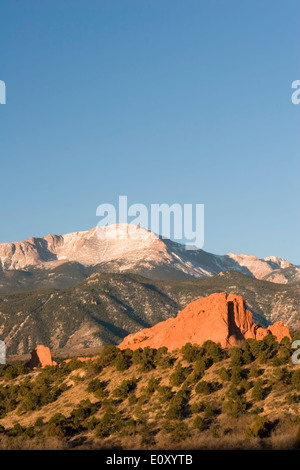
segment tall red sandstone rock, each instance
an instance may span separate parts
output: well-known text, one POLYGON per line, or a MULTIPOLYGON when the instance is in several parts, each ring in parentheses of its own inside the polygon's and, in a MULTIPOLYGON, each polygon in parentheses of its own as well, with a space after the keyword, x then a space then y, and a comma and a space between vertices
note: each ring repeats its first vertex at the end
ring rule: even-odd
POLYGON ((253 323, 252 314, 245 306, 245 301, 243 297, 237 295, 222 293, 217 293, 192 302, 174 318, 158 323, 154 327, 142 330, 134 334, 128 335, 119 346, 120 349, 135 349, 148 346, 155 348, 166 346, 170 351, 181 348, 188 342, 201 345, 207 340, 211 340, 217 343, 220 343, 222 347, 227 347, 235 345, 239 341, 249 338, 257 339, 261 339, 269 334, 274 334, 279 342, 285 335, 291 339, 289 328, 284 326, 282 322, 278 322, 264 329, 253 323))
POLYGON ((52 360, 51 352, 49 348, 42 345, 38 345, 31 353, 31 359, 28 365, 31 369, 32 369, 40 365, 43 367, 50 365, 51 366, 57 365, 57 363, 56 362, 52 360))

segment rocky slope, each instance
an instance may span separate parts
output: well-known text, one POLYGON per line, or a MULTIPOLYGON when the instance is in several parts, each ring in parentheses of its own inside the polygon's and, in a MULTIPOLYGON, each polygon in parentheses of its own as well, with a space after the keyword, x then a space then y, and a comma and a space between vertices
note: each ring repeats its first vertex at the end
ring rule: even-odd
POLYGON ((6 342, 8 354, 21 354, 30 352, 36 344, 43 344, 54 349, 62 349, 73 352, 83 348, 98 347, 108 342, 118 344, 127 335, 152 326, 175 315, 193 300, 218 292, 232 293, 243 296, 246 300, 247 308, 252 312, 255 323, 264 326, 281 320, 291 328, 300 328, 300 286, 277 284, 259 280, 234 272, 227 272, 208 278, 179 281, 151 281, 136 275, 122 274, 95 274, 77 286, 59 290, 45 289, 7 294, 0 294, 0 339, 6 342))
POLYGON ((211 254, 202 250, 186 250, 183 245, 166 239, 161 239, 150 231, 128 224, 121 224, 107 227, 100 233, 97 227, 85 232, 79 232, 62 235, 49 235, 42 238, 30 238, 24 242, 6 243, 0 244, 0 291, 15 290, 19 288, 30 288, 47 286, 64 287, 74 284, 91 274, 91 269, 95 272, 133 272, 154 279, 180 279, 209 277, 220 272, 228 270, 235 270, 258 279, 267 279, 274 282, 285 283, 300 281, 300 268, 281 258, 271 257, 260 259, 254 256, 229 253, 223 256, 211 254), (64 270, 72 274, 71 279, 64 275, 64 270))
POLYGON ((136 333, 128 335, 119 346, 120 349, 124 349, 129 348, 134 350, 140 348, 149 347, 157 349, 164 346, 171 351, 180 349, 187 343, 201 345, 208 340, 221 344, 224 348, 237 345, 241 341, 249 338, 262 340, 267 335, 272 334, 276 336, 278 343, 285 337, 291 338, 288 327, 284 326, 282 322, 277 322, 267 328, 258 327, 253 321, 251 312, 245 308, 245 298, 233 294, 219 293, 195 300, 192 302, 182 311, 175 317, 159 323, 152 328, 144 329, 136 333))

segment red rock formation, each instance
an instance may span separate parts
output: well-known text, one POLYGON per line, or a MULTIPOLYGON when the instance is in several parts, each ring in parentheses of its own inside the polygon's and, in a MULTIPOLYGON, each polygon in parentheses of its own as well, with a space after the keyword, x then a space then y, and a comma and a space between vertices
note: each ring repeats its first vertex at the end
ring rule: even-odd
POLYGON ((40 365, 43 367, 50 365, 51 366, 57 365, 57 363, 56 362, 52 360, 51 352, 49 348, 42 345, 38 345, 31 353, 31 359, 28 365, 31 369, 32 369, 40 365))
POLYGON ((253 323, 252 314, 245 306, 245 301, 243 297, 231 294, 221 293, 216 293, 204 298, 201 298, 191 303, 175 317, 159 323, 152 328, 144 329, 134 334, 128 335, 119 346, 120 349, 135 349, 148 346, 155 348, 166 346, 170 351, 181 348, 188 342, 201 345, 207 340, 211 340, 217 343, 220 343, 222 347, 228 347, 236 344, 241 340, 249 338, 260 339, 269 334, 274 334, 279 342, 285 335, 291 339, 288 327, 284 326, 282 322, 278 322, 264 329, 253 323))

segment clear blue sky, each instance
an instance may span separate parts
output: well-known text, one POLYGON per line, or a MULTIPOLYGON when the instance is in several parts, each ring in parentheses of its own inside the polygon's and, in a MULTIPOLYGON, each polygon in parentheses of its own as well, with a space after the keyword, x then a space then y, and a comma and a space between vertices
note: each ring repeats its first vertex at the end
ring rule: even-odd
POLYGON ((96 209, 101 202, 116 203, 119 195, 128 195, 129 203, 205 203, 205 250, 221 254, 231 251, 259 256, 278 255, 300 265, 299 176, 299 140, 300 107, 291 103, 291 82, 300 78, 300 0, 180 0, 1 0, 0 77, 7 84, 7 104, 0 106, 1 203, 0 208, 1 225, 0 242, 20 240, 33 236, 89 229, 97 224, 96 209))

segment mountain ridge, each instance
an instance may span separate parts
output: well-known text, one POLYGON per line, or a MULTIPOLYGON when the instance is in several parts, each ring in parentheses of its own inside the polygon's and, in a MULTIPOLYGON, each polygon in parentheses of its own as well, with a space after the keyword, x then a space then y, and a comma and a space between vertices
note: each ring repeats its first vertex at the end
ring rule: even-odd
POLYGON ((53 349, 68 351, 77 351, 81 349, 98 347, 108 343, 118 344, 126 336, 174 316, 189 303, 197 298, 220 292, 225 292, 243 296, 256 324, 266 326, 277 321, 282 321, 291 328, 296 329, 300 328, 300 285, 278 284, 260 280, 233 271, 229 271, 208 278, 192 279, 177 281, 154 281, 135 274, 116 274, 96 273, 76 286, 60 289, 42 289, 0 294, 0 339, 6 342, 7 354, 25 354, 38 344, 43 344, 53 349))
POLYGON ((134 272, 153 279, 195 278, 210 277, 223 271, 232 270, 260 279, 266 279, 271 282, 282 283, 295 283, 300 282, 300 268, 281 258, 274 256, 260 258, 250 255, 229 253, 225 255, 216 255, 200 249, 186 250, 184 245, 167 239, 163 239, 150 231, 131 224, 117 224, 102 228, 100 233, 98 227, 85 231, 69 233, 64 235, 47 235, 41 238, 31 237, 22 242, 0 243, 0 274, 5 275, 14 271, 31 273, 36 269, 42 270, 46 273, 68 263, 77 263, 82 266, 82 270, 93 267, 100 272, 134 272), (115 238, 116 232, 120 238, 115 238))

